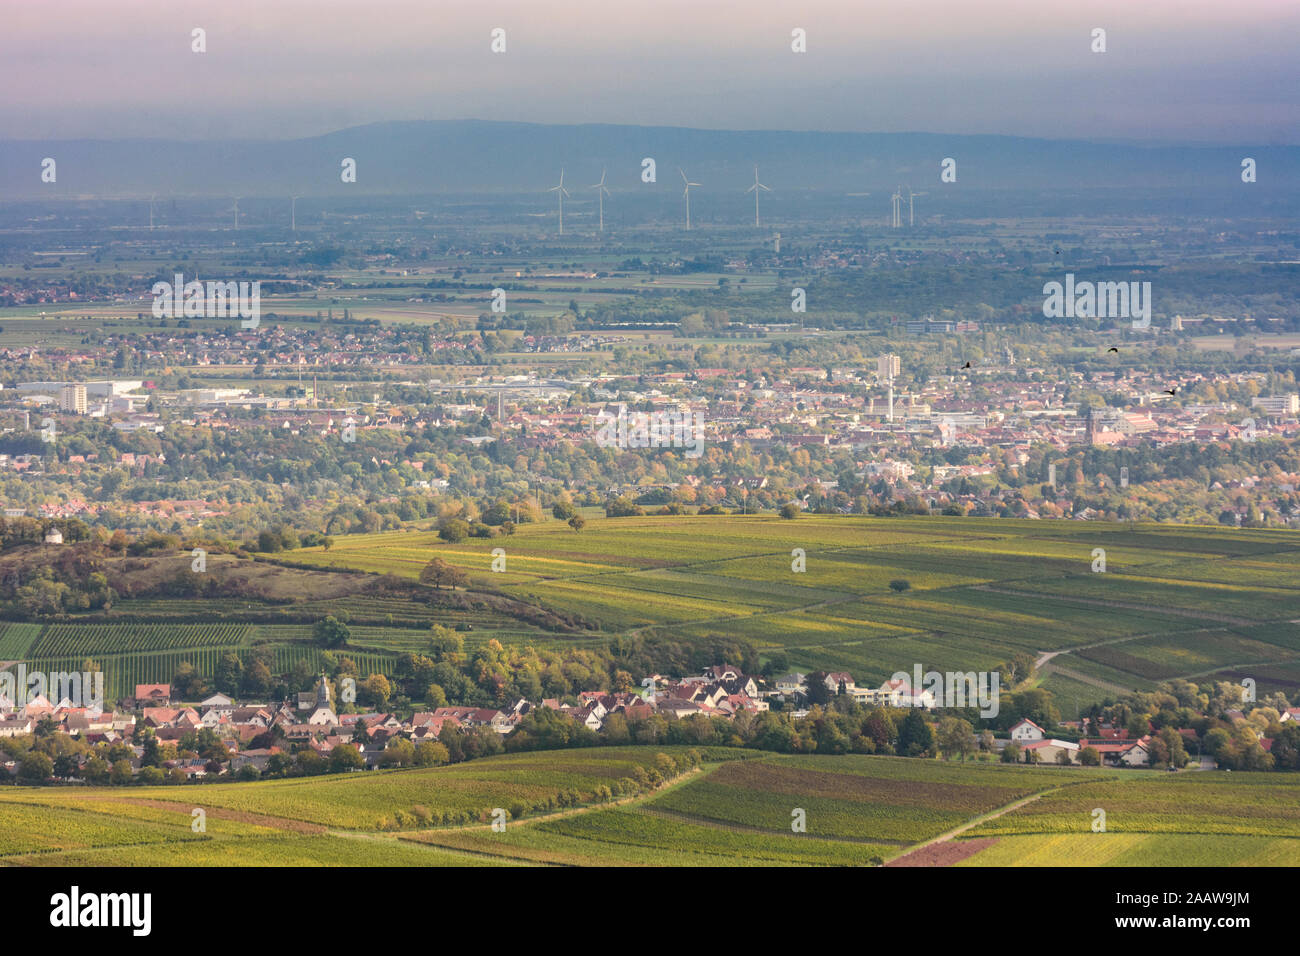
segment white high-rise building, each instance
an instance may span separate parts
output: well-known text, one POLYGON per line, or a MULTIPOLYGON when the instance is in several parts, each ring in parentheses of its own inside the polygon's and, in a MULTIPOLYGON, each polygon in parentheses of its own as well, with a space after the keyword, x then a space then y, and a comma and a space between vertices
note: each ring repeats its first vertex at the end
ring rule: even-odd
POLYGON ((900 372, 900 361, 897 355, 892 353, 879 356, 877 360, 877 375, 881 381, 890 381, 898 376, 900 372))
POLYGON ((84 384, 76 383, 63 386, 60 391, 60 411, 84 415, 87 410, 87 390, 84 384))

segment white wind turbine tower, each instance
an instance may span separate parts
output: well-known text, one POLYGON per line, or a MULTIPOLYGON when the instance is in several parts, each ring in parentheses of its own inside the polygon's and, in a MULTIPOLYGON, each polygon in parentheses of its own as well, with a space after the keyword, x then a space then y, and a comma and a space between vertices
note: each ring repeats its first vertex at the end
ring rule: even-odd
POLYGON ((238 231, 239 217, 238 202, 240 197, 234 197, 233 211, 234 215, 234 229, 238 231))
POLYGON ((891 224, 892 228, 901 228, 901 207, 902 199, 901 186, 898 186, 891 197, 892 213, 892 220, 891 224))
POLYGON ((927 195, 927 192, 913 192, 910 186, 908 186, 909 222, 909 227, 914 226, 914 218, 913 201, 914 197, 927 195))
POLYGON ((753 192, 755 195, 755 224, 757 228, 760 225, 759 214, 759 199, 760 191, 771 191, 770 188, 760 182, 758 174, 758 168, 755 164, 754 170, 755 174, 754 184, 745 193, 753 192))
POLYGON ((562 167, 559 185, 552 187, 547 191, 557 192, 557 196, 559 203, 559 235, 563 235, 563 198, 569 195, 563 186, 564 171, 562 167))
POLYGON ((597 190, 599 205, 599 229, 603 234, 603 197, 610 195, 608 190, 605 186, 606 174, 606 170, 602 170, 602 177, 600 182, 590 187, 591 188, 597 190))
POLYGON ((154 202, 156 198, 156 194, 151 194, 149 202, 149 228, 152 232, 154 228, 154 202))
POLYGON ((296 199, 301 197, 295 196, 291 196, 291 231, 296 232, 296 199))
POLYGON ((685 227, 688 232, 690 229, 690 220, 689 189, 693 186, 701 186, 702 184, 691 182, 683 171, 679 166, 679 171, 685 184, 684 194, 685 206, 685 227))

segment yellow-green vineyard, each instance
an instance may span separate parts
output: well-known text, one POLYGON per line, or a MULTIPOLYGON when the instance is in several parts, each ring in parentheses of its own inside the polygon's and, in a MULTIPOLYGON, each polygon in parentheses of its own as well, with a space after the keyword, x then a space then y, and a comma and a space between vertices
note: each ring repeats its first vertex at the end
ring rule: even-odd
POLYGON ((1065 716, 1094 700, 1177 677, 1235 680, 1250 675, 1262 692, 1300 690, 1300 533, 1294 531, 994 519, 803 516, 793 521, 767 516, 618 518, 592 520, 580 534, 557 521, 521 526, 512 537, 447 544, 432 533, 409 532, 343 537, 329 550, 294 552, 293 561, 413 577, 434 556, 468 570, 473 585, 585 618, 608 634, 635 632, 699 638, 716 635, 753 641, 764 653, 782 651, 799 670, 849 670, 861 683, 880 680, 917 662, 942 670, 991 668, 1015 653, 1060 653, 1042 668, 1043 685, 1058 694, 1065 716), (506 571, 492 571, 492 548, 506 549, 506 571), (1097 547, 1105 551, 1105 572, 1093 572, 1097 547), (792 571, 796 548, 803 552, 805 571, 792 571), (900 594, 888 586, 898 579, 910 585, 900 594))
POLYGON ((1300 532, 1280 530, 933 517, 891 518, 804 515, 792 521, 766 515, 592 519, 581 533, 556 520, 520 525, 513 536, 448 544, 431 531, 341 536, 330 549, 300 549, 277 557, 296 566, 396 575, 417 589, 404 597, 368 594, 267 604, 230 599, 143 599, 120 602, 112 619, 5 624, 0 632, 0 661, 27 661, 30 668, 71 669, 90 656, 104 667, 110 695, 121 696, 139 682, 166 681, 184 659, 207 673, 222 653, 268 646, 285 671, 298 659, 316 667, 321 651, 310 641, 310 621, 331 613, 353 621, 349 653, 363 671, 385 671, 400 652, 424 650, 430 623, 461 628, 469 646, 488 640, 539 645, 600 642, 625 633, 657 634, 677 639, 731 638, 752 642, 764 657, 783 652, 793 669, 849 670, 860 683, 874 683, 917 663, 940 670, 991 669, 1015 654, 1054 655, 1040 670, 1040 681, 1056 695, 1063 717, 1098 700, 1181 676, 1195 680, 1255 680, 1260 693, 1300 691, 1300 532), (416 585, 420 570, 435 556, 468 571, 471 589, 459 606, 439 606, 434 591, 416 585), (488 605, 497 598, 580 622, 576 630, 549 631, 488 605), (492 570, 494 548, 505 550, 505 571, 492 570), (1093 571, 1098 548, 1105 551, 1105 572, 1093 571))
POLYGON ((3 788, 0 795, 0 862, 13 866, 320 865, 476 866, 481 865, 832 865, 1300 865, 1300 780, 1290 775, 1177 774, 970 764, 870 756, 777 756, 737 750, 637 747, 508 755, 446 767, 234 784, 108 788, 3 788), (1106 832, 1093 832, 1096 806, 1108 807, 1106 832))

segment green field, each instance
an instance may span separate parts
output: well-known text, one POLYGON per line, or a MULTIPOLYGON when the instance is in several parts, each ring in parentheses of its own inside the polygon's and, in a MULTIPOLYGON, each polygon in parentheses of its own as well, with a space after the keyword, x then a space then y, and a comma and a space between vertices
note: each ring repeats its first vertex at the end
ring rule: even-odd
POLYGON ((1058 833, 1091 833, 1094 809, 1105 810, 1106 833, 1195 833, 1209 835, 1284 836, 1300 839, 1300 779, 1293 774, 1234 774, 1230 772, 1124 773, 1109 781, 1088 783, 1054 792, 1011 813, 985 823, 970 832, 970 836, 1058 833))
POLYGON ((783 756, 717 748, 704 748, 700 768, 685 771, 685 748, 625 747, 508 755, 440 768, 373 772, 248 783, 116 788, 4 788, 0 795, 0 863, 8 865, 162 866, 341 865, 863 866, 908 859, 937 847, 956 854, 958 865, 1300 865, 1300 780, 1293 776, 1040 768, 864 756, 783 756), (630 786, 636 767, 655 767, 664 753, 679 762, 679 775, 653 791, 630 786), (1108 807, 1107 833, 1091 833, 1092 807, 1108 807), (488 825, 494 808, 504 808, 508 822, 500 832, 488 825), (198 808, 206 815, 200 831, 190 826, 198 808), (804 833, 792 828, 795 812, 803 811, 804 833))
POLYGON ((1292 775, 1187 772, 1175 774, 1124 772, 1109 781, 1090 782, 1051 793, 995 819, 983 823, 964 834, 964 838, 997 837, 997 842, 957 865, 1189 866, 1300 865, 1300 782, 1292 775), (1096 810, 1104 810, 1105 831, 1093 831, 1096 810))
POLYGON ((821 757, 780 757, 723 766, 705 778, 650 801, 650 807, 690 819, 780 833, 789 833, 794 808, 804 809, 809 836, 887 842, 904 845, 934 837, 974 817, 1060 781, 1061 776, 1049 770, 1008 773, 1000 766, 951 766, 902 758, 847 756, 832 759, 821 757))
POLYGON ((1300 691, 1300 535, 1294 531, 992 519, 802 516, 792 521, 766 516, 594 518, 580 534, 555 521, 520 525, 513 537, 448 544, 429 532, 348 536, 330 548, 293 552, 294 562, 416 577, 424 563, 436 556, 467 570, 475 588, 489 589, 595 622, 604 635, 640 631, 692 637, 724 636, 751 641, 764 653, 784 651, 794 669, 848 669, 860 683, 875 683, 918 662, 938 670, 991 668, 1016 653, 1063 652, 1045 667, 1040 679, 1073 708, 1175 677, 1255 675, 1271 689, 1300 691), (497 546, 507 551, 507 572, 492 573, 490 551, 497 546), (1107 572, 1092 573, 1092 550, 1106 549, 1107 572), (791 550, 806 553, 806 572, 791 571, 791 550), (895 579, 907 579, 911 589, 899 595, 888 586, 895 579))
POLYGON ((75 669, 89 656, 104 665, 109 696, 121 697, 137 683, 168 680, 183 659, 209 674, 222 653, 269 646, 283 671, 302 658, 315 668, 321 652, 310 641, 310 620, 346 612, 354 630, 349 652, 364 672, 388 670, 399 653, 423 650, 430 623, 465 627, 468 646, 491 640, 539 646, 596 642, 632 632, 698 639, 722 637, 752 642, 763 656, 784 652, 792 669, 848 670, 860 684, 875 684, 918 663, 939 670, 991 669, 1016 654, 1057 653, 1038 676, 1068 718, 1093 702, 1180 676, 1199 681, 1255 679, 1261 691, 1300 692, 1300 531, 932 517, 802 516, 792 521, 765 516, 592 518, 580 534, 555 520, 519 525, 514 535, 449 544, 429 530, 341 536, 330 549, 302 549, 267 558, 310 567, 396 575, 413 581, 427 562, 437 556, 469 572, 472 592, 464 606, 430 606, 416 594, 319 597, 253 607, 241 599, 133 599, 115 606, 113 622, 74 620, 44 624, 6 623, 0 631, 0 662, 26 660, 30 668, 75 669), (548 632, 503 610, 503 597, 590 624, 580 633, 548 632), (1106 549, 1107 572, 1091 572, 1093 548, 1106 549), (492 572, 492 549, 506 550, 506 571, 492 572), (806 571, 793 572, 791 552, 798 547, 806 554, 806 571), (899 578, 911 584, 900 594, 888 585, 899 578))

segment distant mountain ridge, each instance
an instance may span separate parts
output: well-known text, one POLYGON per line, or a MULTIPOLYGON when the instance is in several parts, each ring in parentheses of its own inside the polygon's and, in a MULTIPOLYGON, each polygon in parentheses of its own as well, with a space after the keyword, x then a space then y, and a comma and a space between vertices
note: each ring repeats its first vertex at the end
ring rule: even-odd
POLYGON ((599 180, 603 168, 612 190, 651 189, 640 178, 643 157, 656 159, 658 189, 680 189, 679 166, 708 188, 747 187, 758 164, 764 182, 783 189, 888 190, 901 182, 922 190, 939 187, 940 162, 947 156, 957 160, 957 186, 971 190, 1120 188, 1214 190, 1240 186, 1241 160, 1249 155, 1258 165, 1257 193, 1300 189, 1300 146, 1148 146, 988 135, 709 130, 609 125, 550 125, 472 120, 382 122, 294 140, 169 141, 160 139, 0 141, 0 198, 188 196, 332 196, 541 191, 555 184, 563 167, 571 193, 599 180), (340 182, 341 162, 346 156, 357 160, 357 183, 340 182), (41 183, 41 160, 49 156, 57 161, 57 183, 41 183))

